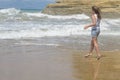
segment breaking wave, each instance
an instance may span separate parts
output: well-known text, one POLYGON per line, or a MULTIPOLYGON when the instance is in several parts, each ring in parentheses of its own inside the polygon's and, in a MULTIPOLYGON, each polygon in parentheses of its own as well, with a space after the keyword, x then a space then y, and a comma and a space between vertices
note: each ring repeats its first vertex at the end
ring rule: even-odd
MULTIPOLYGON (((55 16, 41 13, 41 11, 33 12, 25 11, 13 8, 8 8, 10 9, 1 9, 0 12, 0 39, 14 39, 29 38, 33 38, 50 37, 54 37, 58 36, 60 37, 67 36, 84 35, 90 35, 90 29, 86 30, 83 30, 83 28, 86 24, 90 23, 91 20, 90 19, 87 15, 83 14, 70 15, 66 16, 55 16)), ((103 19, 101 22, 101 35, 120 35, 120 26, 119 28, 120 23, 120 19, 103 19)))

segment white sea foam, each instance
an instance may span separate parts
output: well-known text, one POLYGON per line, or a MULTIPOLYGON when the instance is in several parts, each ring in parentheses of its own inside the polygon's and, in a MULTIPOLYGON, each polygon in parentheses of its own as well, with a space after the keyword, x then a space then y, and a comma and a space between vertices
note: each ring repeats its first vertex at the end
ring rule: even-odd
MULTIPOLYGON (((89 17, 87 15, 83 14, 72 15, 64 16, 57 15, 57 16, 52 15, 44 14, 40 12, 24 12, 20 10, 14 8, 10 8, 6 9, 2 9, 0 10, 0 14, 8 16, 11 15, 13 15, 14 18, 16 14, 17 15, 19 14, 19 18, 21 14, 21 18, 28 17, 31 19, 31 17, 34 18, 32 17, 37 18, 35 17, 40 18, 44 18, 42 17, 53 19, 63 19, 61 20, 68 19, 89 19, 89 17)), ((16 17, 17 17, 17 16, 16 16, 16 17)))
POLYGON ((89 19, 89 17, 87 15, 83 14, 71 15, 65 16, 55 15, 57 16, 52 15, 44 14, 40 12, 38 13, 25 13, 27 16, 32 17, 30 16, 35 17, 45 17, 53 19, 63 19, 61 20, 68 19, 89 19))
POLYGON ((21 11, 20 10, 13 8, 10 8, 6 9, 2 9, 1 8, 0 13, 4 14, 13 15, 17 14, 21 11))
POLYGON ((52 44, 42 43, 38 43, 30 42, 22 41, 18 43, 15 43, 15 45, 24 45, 28 46, 32 45, 41 46, 55 46, 56 47, 61 45, 57 44, 52 44))
MULTIPOLYGON (((47 25, 43 27, 39 27, 41 26, 35 28, 35 27, 29 29, 21 30, 15 31, 17 30, 10 31, 12 30, 7 31, 9 30, 1 32, 0 33, 0 38, 3 39, 14 39, 29 38, 34 38, 49 37, 54 37, 58 36, 60 37, 67 36, 82 35, 90 35, 90 29, 86 30, 83 30, 83 26, 85 25, 77 26, 79 25, 56 25, 52 26, 54 25, 49 26, 51 25, 47 25)), ((115 32, 116 31, 110 31, 106 29, 108 28, 103 29, 105 28, 102 28, 102 35, 120 35, 120 32, 119 31, 115 32)))
MULTIPOLYGON (((4 9, 0 10, 0 14, 1 16, 0 20, 4 20, 5 22, 0 21, 0 39, 13 39, 30 38, 36 38, 49 37, 53 36, 52 37, 60 36, 59 37, 67 36, 82 35, 90 35, 90 29, 86 30, 83 29, 83 28, 86 24, 90 23, 90 19, 87 15, 83 14, 72 15, 64 16, 56 16, 44 14, 40 12, 33 12, 35 13, 28 12, 24 12, 20 10, 18 10, 14 8, 9 8, 11 9, 4 9), (23 19, 19 21, 18 21, 15 19, 23 19), (41 21, 38 20, 42 19, 41 20, 41 21), (4 13, 4 17, 3 15, 4 13), (37 17, 37 21, 36 19, 37 17), (12 19, 12 23, 11 21, 12 19)), ((119 28, 120 23, 120 19, 103 19, 101 22, 101 35, 120 35, 120 26, 119 28)))
POLYGON ((52 24, 50 29, 49 27, 51 26, 47 25, 45 26, 47 27, 41 28, 33 28, 25 30, 13 31, 8 31, 1 33, 0 34, 0 38, 4 39, 9 38, 9 39, 12 38, 17 38, 15 39, 22 38, 27 38, 40 37, 44 37, 59 36, 63 36, 78 35, 85 35, 89 33, 87 30, 85 34, 85 31, 81 31, 83 30, 82 26, 81 29, 79 26, 75 25, 68 25, 59 27, 61 26, 59 25, 57 25, 53 27, 52 28, 52 24))

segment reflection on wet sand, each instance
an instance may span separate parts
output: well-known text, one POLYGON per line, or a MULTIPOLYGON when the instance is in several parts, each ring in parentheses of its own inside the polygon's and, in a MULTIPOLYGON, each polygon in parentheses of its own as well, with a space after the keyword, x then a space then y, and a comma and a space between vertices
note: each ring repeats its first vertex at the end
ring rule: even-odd
POLYGON ((93 80, 97 80, 97 77, 99 73, 100 66, 100 62, 98 62, 95 67, 96 67, 95 70, 93 80))
POLYGON ((1 45, 3 45, 0 49, 0 80, 120 80, 120 52, 103 52, 101 53, 105 56, 99 60, 96 60, 95 56, 93 56, 89 58, 84 58, 85 52, 81 52, 77 51, 74 49, 70 49, 62 47, 40 46, 32 45, 26 46, 28 45, 15 45, 11 44, 11 40, 10 42, 8 41, 2 42, 1 40, 1 45))
POLYGON ((108 56, 109 57, 104 57, 100 60, 99 61, 97 60, 96 59, 94 56, 86 59, 87 58, 84 58, 82 54, 78 53, 73 53, 72 57, 73 59, 73 76, 78 80, 120 80, 119 73, 120 75, 120 69, 119 62, 120 64, 119 57, 116 57, 118 56, 110 53, 109 52, 109 56, 108 53, 105 53, 103 54, 108 56), (118 65, 118 67, 115 67, 115 65, 118 65))

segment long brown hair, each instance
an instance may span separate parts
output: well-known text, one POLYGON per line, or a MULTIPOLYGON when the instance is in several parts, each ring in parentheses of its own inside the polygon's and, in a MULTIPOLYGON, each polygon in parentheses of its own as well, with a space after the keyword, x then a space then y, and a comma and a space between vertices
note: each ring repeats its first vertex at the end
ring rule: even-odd
POLYGON ((96 6, 92 6, 92 10, 96 13, 94 14, 97 14, 97 16, 100 20, 102 17, 101 16, 101 12, 100 8, 96 6))

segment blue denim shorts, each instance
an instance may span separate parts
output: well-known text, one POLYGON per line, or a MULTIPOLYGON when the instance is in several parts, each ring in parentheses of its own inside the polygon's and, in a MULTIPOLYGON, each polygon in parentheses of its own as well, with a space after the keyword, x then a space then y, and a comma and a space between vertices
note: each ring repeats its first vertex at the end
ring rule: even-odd
POLYGON ((91 32, 91 36, 94 37, 98 37, 100 33, 100 30, 98 29, 92 29, 91 32))

